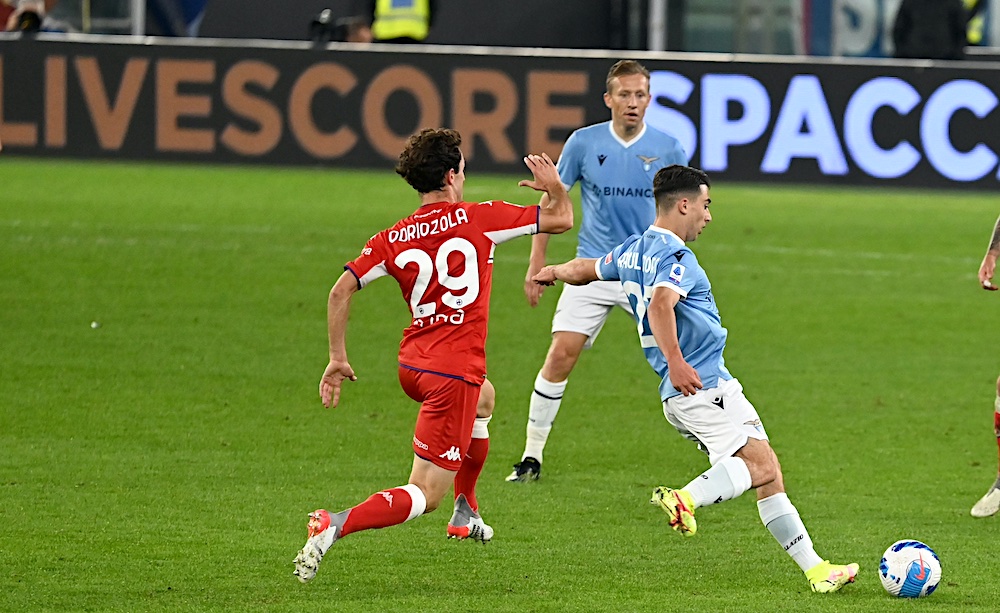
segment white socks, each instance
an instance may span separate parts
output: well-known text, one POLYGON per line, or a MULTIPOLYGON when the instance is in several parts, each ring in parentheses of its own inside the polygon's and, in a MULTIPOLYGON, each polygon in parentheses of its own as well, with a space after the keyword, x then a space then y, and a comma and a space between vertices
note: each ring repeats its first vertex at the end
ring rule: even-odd
POLYGON ((426 509, 426 498, 418 486, 410 484, 399 486, 411 496, 411 508, 407 518, 403 521, 409 521, 422 515, 426 509))
POLYGON ((735 498, 750 489, 752 482, 750 473, 745 463, 740 457, 731 456, 720 461, 686 485, 683 489, 690 493, 696 508, 718 503, 735 498))
POLYGON ((539 373, 536 378, 529 406, 529 419, 526 429, 526 444, 522 460, 527 457, 533 457, 541 463, 544 448, 553 423, 559 409, 567 381, 556 383, 549 382, 539 373))
POLYGON ((824 561, 815 551, 811 539, 796 509, 784 492, 759 500, 757 504, 761 520, 777 541, 804 572, 824 561))
POLYGON ((477 439, 488 439, 489 437, 488 425, 492 418, 492 414, 490 416, 481 418, 477 417, 475 420, 472 433, 472 438, 477 439))
MULTIPOLYGON (((815 551, 810 537, 796 509, 785 493, 779 493, 758 501, 757 505, 761 521, 782 547, 804 572, 824 561, 815 551)), ((751 487, 752 481, 750 473, 745 463, 741 458, 733 456, 722 460, 687 484, 684 488, 691 495, 696 508, 722 502, 738 497, 751 487)))

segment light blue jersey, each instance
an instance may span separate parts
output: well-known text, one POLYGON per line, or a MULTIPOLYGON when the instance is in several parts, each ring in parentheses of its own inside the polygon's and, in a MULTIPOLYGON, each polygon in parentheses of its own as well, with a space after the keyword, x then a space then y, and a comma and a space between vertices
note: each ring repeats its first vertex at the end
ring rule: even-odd
POLYGON ((651 225, 643 234, 630 237, 597 261, 596 272, 601 280, 619 280, 632 306, 634 316, 638 324, 640 343, 649 363, 662 379, 659 389, 662 400, 681 394, 670 382, 667 363, 650 330, 647 312, 654 288, 666 287, 680 294, 681 298, 674 310, 676 318, 679 344, 683 357, 697 372, 705 389, 716 387, 720 381, 733 379, 724 364, 723 353, 728 332, 721 325, 721 321, 708 278, 693 253, 677 235, 671 231, 651 225))
POLYGON ((652 188, 653 177, 659 169, 674 164, 686 165, 688 161, 679 142, 670 136, 646 124, 637 137, 626 143, 614 133, 612 125, 610 121, 579 129, 573 132, 566 143, 557 164, 562 183, 570 188, 577 182, 581 183, 582 220, 578 236, 577 257, 600 258, 631 235, 642 233, 655 219, 655 205, 652 188))

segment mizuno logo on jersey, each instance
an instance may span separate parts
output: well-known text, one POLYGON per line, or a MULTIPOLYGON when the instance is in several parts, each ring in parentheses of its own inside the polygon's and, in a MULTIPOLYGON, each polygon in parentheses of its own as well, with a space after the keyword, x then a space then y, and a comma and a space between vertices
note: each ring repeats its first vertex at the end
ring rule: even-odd
POLYGON ((452 446, 450 449, 439 455, 439 457, 451 461, 458 461, 462 459, 462 456, 459 450, 456 446, 452 446))

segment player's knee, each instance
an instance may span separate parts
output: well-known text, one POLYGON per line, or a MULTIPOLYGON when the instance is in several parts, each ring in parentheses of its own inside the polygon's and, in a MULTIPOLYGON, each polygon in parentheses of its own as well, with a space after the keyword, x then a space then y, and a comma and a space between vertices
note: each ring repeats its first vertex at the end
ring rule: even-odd
POLYGON ((486 380, 481 388, 479 399, 477 403, 476 414, 477 418, 481 418, 490 417, 494 410, 496 393, 492 383, 486 380))
POLYGON ((764 461, 765 462, 747 462, 748 469, 751 475, 752 487, 757 488, 773 483, 777 479, 779 472, 776 468, 773 463, 764 461))
POLYGON ((776 456, 766 441, 751 439, 735 454, 743 460, 751 476, 752 487, 757 488, 773 483, 781 477, 780 465, 776 456))
POLYGON ((542 374, 545 379, 553 383, 558 383, 566 380, 574 368, 582 350, 582 345, 578 347, 575 343, 567 343, 554 339, 548 353, 542 369, 542 374))
POLYGON ((425 501, 425 508, 424 513, 430 513, 437 509, 441 504, 447 492, 447 488, 440 487, 433 484, 422 483, 414 483, 424 495, 425 501))
POLYGON ((426 514, 435 511, 440 505, 442 501, 443 497, 433 497, 435 498, 425 496, 426 500, 426 504, 424 513, 426 514))

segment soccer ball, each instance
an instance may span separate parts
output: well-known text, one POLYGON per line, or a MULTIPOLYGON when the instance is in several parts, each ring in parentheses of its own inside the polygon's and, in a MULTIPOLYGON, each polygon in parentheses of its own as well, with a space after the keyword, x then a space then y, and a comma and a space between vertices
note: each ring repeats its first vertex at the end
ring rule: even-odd
POLYGON ((924 543, 914 540, 899 540, 885 551, 879 566, 879 574, 883 587, 893 596, 905 598, 915 598, 929 595, 934 592, 941 579, 941 566, 937 554, 924 543))

